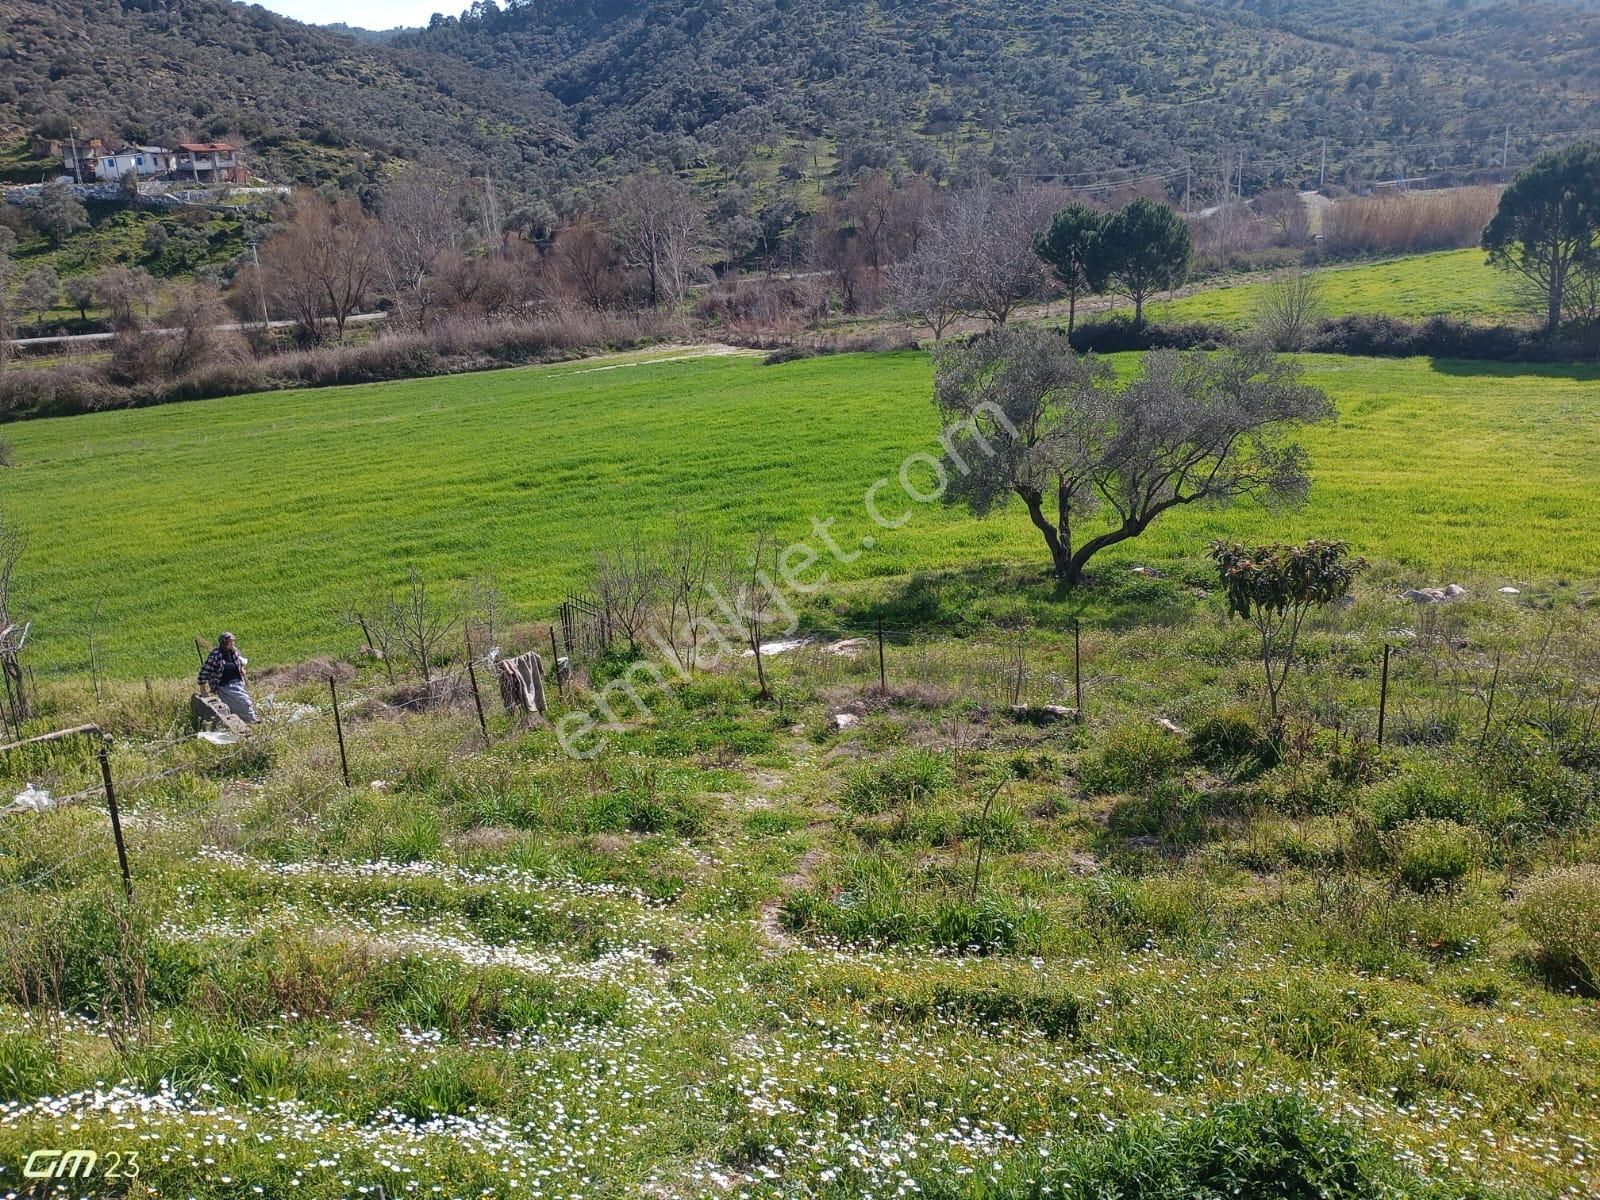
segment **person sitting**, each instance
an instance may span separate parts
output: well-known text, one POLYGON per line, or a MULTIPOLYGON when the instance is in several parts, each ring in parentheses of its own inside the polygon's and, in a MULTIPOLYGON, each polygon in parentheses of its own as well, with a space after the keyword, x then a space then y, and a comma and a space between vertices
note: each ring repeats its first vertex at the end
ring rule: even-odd
POLYGON ((225 632, 220 635, 217 647, 210 652, 200 670, 198 680, 201 690, 214 689, 216 694, 236 716, 248 724, 257 723, 259 719, 253 701, 246 688, 247 679, 245 669, 248 660, 237 651, 235 635, 225 632))

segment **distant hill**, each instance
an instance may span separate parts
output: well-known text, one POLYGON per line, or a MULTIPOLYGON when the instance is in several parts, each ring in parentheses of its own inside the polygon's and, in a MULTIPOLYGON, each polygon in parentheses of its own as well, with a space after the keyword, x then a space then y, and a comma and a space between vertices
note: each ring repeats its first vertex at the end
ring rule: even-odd
POLYGON ((241 135, 257 145, 259 160, 284 176, 367 185, 391 159, 437 154, 517 195, 567 209, 597 180, 648 163, 691 172, 705 186, 759 187, 780 176, 895 165, 953 178, 1026 173, 1102 181, 1156 173, 1172 190, 1218 191, 1244 167, 1245 190, 1319 176, 1356 181, 1428 174, 1465 177, 1498 167, 1509 143, 1514 164, 1577 129, 1600 128, 1600 13, 1594 4, 1493 4, 1356 0, 1057 0, 1037 5, 994 0, 530 0, 503 8, 488 0, 421 30, 381 32, 310 27, 226 0, 0 0, 0 125, 70 119, 143 138, 241 135))

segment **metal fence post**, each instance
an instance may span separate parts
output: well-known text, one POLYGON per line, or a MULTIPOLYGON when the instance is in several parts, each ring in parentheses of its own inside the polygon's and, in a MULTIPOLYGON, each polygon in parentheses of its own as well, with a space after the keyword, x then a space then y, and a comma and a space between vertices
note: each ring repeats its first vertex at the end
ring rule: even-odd
POLYGON ((1384 744, 1387 700, 1389 684, 1391 646, 1385 642, 1383 656, 1380 691, 1380 701, 1377 730, 1377 747, 1382 748, 1384 744))
POLYGON ((340 756, 343 781, 346 788, 350 787, 350 777, 348 766, 345 740, 343 734, 341 717, 335 677, 331 673, 328 679, 332 701, 333 716, 335 723, 340 756))
POLYGON ((878 660, 880 679, 880 691, 887 692, 883 620, 879 617, 876 623, 876 630, 878 654, 878 660))
POLYGON ((471 646, 469 639, 467 665, 477 716, 486 745, 489 740, 486 721, 473 662, 471 646))
POLYGON ((129 865, 109 759, 109 739, 102 739, 98 754, 102 776, 105 795, 122 878, 126 895, 131 900, 133 892, 129 865))

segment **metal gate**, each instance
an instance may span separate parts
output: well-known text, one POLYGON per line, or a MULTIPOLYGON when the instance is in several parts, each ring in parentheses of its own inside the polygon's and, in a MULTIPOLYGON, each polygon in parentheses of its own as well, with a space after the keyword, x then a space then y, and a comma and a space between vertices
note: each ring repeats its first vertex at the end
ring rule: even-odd
POLYGON ((611 629, 608 615, 592 597, 570 594, 560 606, 560 617, 566 654, 575 660, 598 657, 609 647, 611 640, 611 629))

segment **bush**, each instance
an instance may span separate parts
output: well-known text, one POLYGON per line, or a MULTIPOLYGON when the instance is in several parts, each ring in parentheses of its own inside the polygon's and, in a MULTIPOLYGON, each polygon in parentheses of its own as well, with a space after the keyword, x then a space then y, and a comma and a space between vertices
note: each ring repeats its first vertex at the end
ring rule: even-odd
POLYGON ((1257 723, 1255 711, 1250 707, 1240 705, 1213 710, 1195 724, 1189 736, 1190 754, 1196 761, 1215 768, 1233 768, 1263 759, 1263 741, 1257 723))
POLYGON ((1583 864, 1548 870, 1531 879, 1522 889, 1517 914, 1519 923, 1539 947, 1548 966, 1572 980, 1591 994, 1600 994, 1600 864, 1583 864))
POLYGON ((1136 326, 1131 315, 1121 313, 1078 324, 1070 337, 1073 348, 1081 353, 1105 354, 1160 349, 1193 350, 1218 350, 1234 344, 1236 336, 1226 326, 1204 323, 1167 325, 1151 324, 1136 326))
POLYGON ((1129 797, 1119 802, 1110 813, 1108 823, 1112 832, 1123 837, 1154 837, 1174 845, 1192 845, 1202 840, 1209 809, 1207 798, 1177 780, 1166 779, 1157 782, 1147 795, 1129 797))
POLYGON ((1373 787, 1366 798, 1366 808, 1378 830, 1387 831, 1420 819, 1450 821, 1460 825, 1473 825, 1496 832, 1519 816, 1519 807, 1514 796, 1492 794, 1478 774, 1465 764, 1427 756, 1407 763, 1400 774, 1373 787))
POLYGON ((1114 1133, 1067 1155, 1052 1179, 1051 1194, 1136 1200, 1211 1200, 1216 1197, 1273 1197, 1327 1200, 1371 1200, 1376 1197, 1442 1197, 1448 1194, 1399 1166, 1391 1155, 1369 1146, 1299 1097, 1272 1097, 1221 1104, 1205 1115, 1180 1118, 1145 1117, 1125 1124, 1114 1133))
POLYGON ((954 783, 954 774, 944 756, 929 750, 904 750, 896 753, 887 760, 857 767, 848 774, 843 800, 846 807, 860 813, 878 813, 903 803, 930 799, 954 783))
POLYGON ((1118 726, 1112 729, 1101 744, 1080 763, 1079 778, 1085 790, 1092 794, 1127 792, 1148 788, 1177 769, 1185 759, 1186 747, 1180 739, 1153 723, 1137 722, 1118 726))
POLYGON ((1457 887, 1474 865, 1476 857, 1476 841, 1470 830, 1450 820, 1422 819, 1409 822, 1394 830, 1387 839, 1390 856, 1398 879, 1414 892, 1449 889, 1457 887))
POLYGON ((1349 315, 1321 322, 1306 339, 1305 348, 1308 352, 1378 357, 1426 357, 1491 361, 1562 362, 1592 357, 1593 351, 1570 339, 1552 338, 1542 332, 1501 325, 1479 325, 1445 317, 1434 317, 1420 323, 1384 315, 1349 315))

